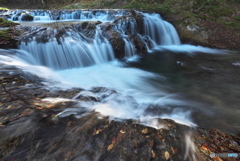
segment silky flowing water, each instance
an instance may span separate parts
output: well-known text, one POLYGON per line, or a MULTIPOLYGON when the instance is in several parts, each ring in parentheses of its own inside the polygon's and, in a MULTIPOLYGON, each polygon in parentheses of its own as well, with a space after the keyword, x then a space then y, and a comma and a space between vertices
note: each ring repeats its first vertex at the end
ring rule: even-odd
MULTIPOLYGON (((23 42, 19 45, 20 50, 14 50, 15 54, 11 56, 7 55, 3 55, 4 51, 1 51, 0 60, 3 63, 16 66, 26 71, 45 79, 44 83, 51 89, 58 88, 65 88, 79 87, 87 89, 78 95, 99 97, 98 94, 86 91, 95 87, 105 87, 117 91, 117 93, 96 103, 90 102, 78 102, 83 106, 90 111, 94 110, 108 116, 113 119, 133 119, 140 120, 141 123, 158 128, 154 122, 154 118, 170 118, 180 123, 195 127, 198 126, 205 128, 217 128, 237 134, 240 132, 239 122, 240 111, 239 107, 240 103, 240 59, 239 52, 206 48, 205 47, 189 45, 181 45, 177 33, 172 25, 167 22, 162 20, 158 14, 147 14, 143 13, 144 17, 145 27, 144 35, 138 35, 141 37, 148 37, 152 43, 148 48, 148 54, 141 55, 137 55, 132 43, 128 40, 128 36, 125 35, 123 25, 117 26, 116 30, 121 33, 125 43, 125 58, 120 60, 115 59, 112 47, 108 40, 102 36, 101 30, 97 27, 95 38, 89 39, 73 31, 69 31, 69 36, 61 40, 62 46, 54 38, 45 43, 38 43, 34 38, 28 43, 23 42)), ((87 19, 107 21, 111 21, 115 18, 111 15, 100 13, 94 16, 89 13, 80 14, 80 12, 66 13, 59 16, 63 19, 87 19)), ((50 19, 46 13, 37 13, 35 21, 42 19, 44 21, 50 19)), ((133 20, 129 20, 133 32, 136 27, 133 20)), ((64 116, 74 114, 74 112, 60 113, 59 116, 64 116)), ((125 13, 117 11, 119 17, 125 13)))

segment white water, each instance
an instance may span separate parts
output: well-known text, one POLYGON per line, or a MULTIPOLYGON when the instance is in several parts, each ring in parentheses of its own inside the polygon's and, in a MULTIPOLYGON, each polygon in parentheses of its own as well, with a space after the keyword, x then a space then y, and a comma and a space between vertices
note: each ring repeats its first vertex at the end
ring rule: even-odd
POLYGON ((97 28, 95 38, 91 40, 85 37, 80 33, 74 31, 68 32, 69 36, 60 39, 60 45, 54 37, 51 41, 44 43, 39 43, 34 40, 28 43, 22 42, 19 47, 23 50, 27 51, 32 54, 19 55, 21 58, 33 64, 40 65, 44 65, 49 67, 53 69, 63 69, 77 67, 83 67, 91 65, 104 63, 110 61, 114 59, 114 55, 112 47, 107 39, 103 37, 98 26, 97 28))
MULTIPOLYGON (((176 106, 189 105, 190 102, 185 102, 177 99, 178 95, 169 93, 163 90, 161 86, 156 87, 149 83, 148 83, 147 79, 152 78, 158 79, 164 81, 164 77, 135 68, 127 68, 121 63, 117 61, 83 68, 76 68, 57 71, 54 71, 46 67, 31 65, 18 58, 17 56, 0 55, 0 62, 9 65, 13 65, 37 76, 47 79, 45 83, 54 88, 59 87, 63 88, 80 87, 88 90, 94 87, 105 87, 116 90, 118 93, 114 94, 109 97, 105 98, 99 103, 95 103, 91 102, 82 104, 90 111, 94 110, 112 118, 125 119, 133 119, 140 120, 144 123, 150 126, 157 127, 151 120, 158 118, 170 118, 180 123, 191 126, 195 126, 190 117, 190 112, 182 109, 173 111, 169 114, 157 115, 149 115, 145 113, 145 111, 149 104, 156 105, 160 105, 163 107, 172 105, 176 106)), ((85 95, 95 96, 97 98, 101 98, 105 93, 96 94, 92 93, 85 93, 85 95)), ((18 54, 27 54, 26 52, 17 50, 18 54)), ((68 110, 68 114, 74 114, 78 109, 77 107, 72 113, 68 110)))
POLYGON ((180 40, 175 28, 169 23, 166 21, 162 20, 162 19, 159 14, 153 14, 143 13, 144 17, 145 33, 145 35, 149 36, 151 40, 152 40, 158 45, 180 45, 180 40))
POLYGON ((232 52, 225 50, 221 50, 209 48, 207 47, 197 46, 186 44, 179 45, 181 44, 178 45, 158 45, 153 48, 150 52, 155 51, 162 51, 166 50, 167 51, 171 51, 177 53, 186 53, 192 55, 197 54, 195 53, 200 53, 217 54, 227 54, 232 52))

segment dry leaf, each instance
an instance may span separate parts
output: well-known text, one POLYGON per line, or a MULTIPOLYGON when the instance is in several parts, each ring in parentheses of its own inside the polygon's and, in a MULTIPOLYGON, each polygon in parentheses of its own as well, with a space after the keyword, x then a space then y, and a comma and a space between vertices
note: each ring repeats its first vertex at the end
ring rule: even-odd
POLYGON ((172 146, 170 147, 174 155, 176 152, 176 151, 172 146))
POLYGON ((96 134, 98 134, 103 130, 101 129, 100 129, 96 131, 96 134))
POLYGON ((207 146, 203 144, 201 147, 203 150, 210 151, 208 147, 207 146))
POLYGON ((168 151, 165 151, 164 156, 165 154, 165 158, 167 161, 170 157, 170 155, 168 151))
POLYGON ((126 131, 120 130, 120 133, 124 134, 125 132, 126 134, 126 131))
POLYGON ((147 134, 148 132, 148 128, 146 128, 142 130, 142 132, 143 134, 147 134))
POLYGON ((103 129, 97 129, 99 130, 94 130, 93 135, 95 135, 99 134, 102 130, 103 129))
POLYGON ((70 151, 69 151, 65 157, 65 161, 66 159, 67 161, 72 154, 72 150, 70 151))
POLYGON ((152 158, 156 158, 156 154, 155 151, 151 150, 151 156, 152 158))
POLYGON ((114 144, 110 144, 107 149, 109 151, 113 148, 114 144))

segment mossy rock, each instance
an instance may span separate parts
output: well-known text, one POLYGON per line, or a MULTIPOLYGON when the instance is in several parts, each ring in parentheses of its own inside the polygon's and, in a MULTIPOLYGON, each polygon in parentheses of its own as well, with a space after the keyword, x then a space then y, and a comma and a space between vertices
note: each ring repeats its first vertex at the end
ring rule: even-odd
POLYGON ((5 20, 4 18, 0 18, 0 27, 9 27, 18 25, 18 23, 15 23, 11 21, 5 20))
POLYGON ((24 13, 25 14, 22 14, 21 20, 24 21, 33 21, 34 17, 28 14, 24 13))
POLYGON ((4 30, 0 30, 0 48, 8 49, 9 48, 16 48, 17 46, 17 40, 15 40, 13 34, 13 30, 11 29, 8 29, 4 30))
POLYGON ((84 30, 88 25, 90 23, 87 21, 86 21, 82 23, 81 26, 84 30))

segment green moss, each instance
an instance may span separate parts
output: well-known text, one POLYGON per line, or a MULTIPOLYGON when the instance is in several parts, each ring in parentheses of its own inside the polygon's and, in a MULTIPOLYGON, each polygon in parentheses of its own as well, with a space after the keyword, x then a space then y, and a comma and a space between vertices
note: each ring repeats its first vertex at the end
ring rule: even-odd
POLYGON ((11 40, 11 35, 9 34, 9 30, 7 29, 5 30, 0 30, 0 36, 2 41, 11 40))
POLYGON ((10 10, 8 8, 0 7, 0 10, 10 10))
POLYGON ((18 24, 11 21, 6 20, 2 18, 0 18, 0 27, 8 27, 17 25, 18 24))
POLYGON ((81 26, 82 28, 86 28, 89 22, 86 21, 82 23, 81 26))
POLYGON ((234 19, 240 21, 240 17, 234 17, 234 19))

